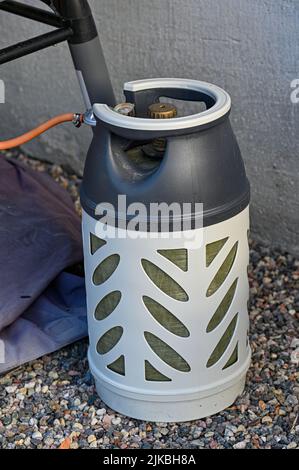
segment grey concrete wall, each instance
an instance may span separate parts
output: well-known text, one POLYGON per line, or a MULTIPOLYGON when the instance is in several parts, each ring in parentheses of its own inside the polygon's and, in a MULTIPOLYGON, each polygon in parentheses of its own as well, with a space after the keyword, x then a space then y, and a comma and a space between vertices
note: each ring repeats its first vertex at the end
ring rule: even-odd
MULTIPOLYGON (((275 245, 281 245, 293 252, 298 252, 298 203, 299 105, 292 104, 290 82, 299 76, 299 0, 91 0, 90 4, 94 11, 109 69, 117 95, 121 100, 121 86, 124 81, 141 78, 171 76, 206 80, 225 87, 233 98, 232 123, 239 140, 252 186, 252 225, 256 236, 275 245)), ((66 44, 50 49, 1 67, 0 76, 6 82, 6 104, 0 104, 1 138, 6 138, 26 130, 43 120, 60 112, 82 110, 82 100, 66 44)), ((89 129, 76 130, 67 125, 63 125, 27 145, 26 149, 38 157, 57 162, 69 162, 76 171, 81 171, 90 138, 89 129)), ((1 46, 47 30, 47 27, 37 25, 28 20, 13 18, 8 13, 1 13, 1 46)))

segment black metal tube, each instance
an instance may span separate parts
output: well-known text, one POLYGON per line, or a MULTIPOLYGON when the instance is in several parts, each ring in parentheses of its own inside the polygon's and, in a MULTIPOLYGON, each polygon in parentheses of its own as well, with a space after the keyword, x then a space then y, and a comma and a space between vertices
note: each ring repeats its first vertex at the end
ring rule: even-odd
POLYGON ((89 5, 88 0, 52 0, 50 6, 69 23, 75 33, 68 42, 74 65, 76 70, 86 106, 88 107, 95 103, 105 103, 113 107, 116 104, 113 90, 109 74, 93 16, 89 5))
POLYGON ((0 10, 6 11, 17 15, 23 17, 37 21, 51 26, 58 27, 63 26, 63 20, 57 15, 53 13, 46 11, 42 9, 27 5, 21 3, 13 0, 4 1, 0 2, 0 10))
POLYGON ((35 52, 62 42, 69 39, 73 35, 73 30, 69 27, 65 28, 60 28, 56 30, 33 38, 19 43, 9 47, 0 50, 0 64, 4 64, 13 60, 27 55, 31 53, 35 52))

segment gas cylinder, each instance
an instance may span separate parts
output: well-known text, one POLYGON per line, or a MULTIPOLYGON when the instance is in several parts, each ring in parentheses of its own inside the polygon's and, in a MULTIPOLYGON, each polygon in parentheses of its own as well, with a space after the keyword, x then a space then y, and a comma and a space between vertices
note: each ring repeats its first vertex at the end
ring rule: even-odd
POLYGON ((227 92, 215 85, 195 80, 179 79, 147 79, 124 84, 124 93, 130 112, 123 112, 103 104, 93 105, 94 127, 93 138, 86 161, 81 192, 81 202, 83 210, 83 235, 89 334, 90 343, 88 355, 90 368, 100 397, 111 408, 127 416, 150 421, 171 422, 187 421, 212 415, 230 406, 243 391, 250 360, 250 347, 248 343, 248 305, 249 289, 247 271, 249 256, 248 240, 250 188, 238 144, 230 123, 231 99, 227 92), (204 110, 190 115, 181 115, 173 103, 202 102, 204 110))

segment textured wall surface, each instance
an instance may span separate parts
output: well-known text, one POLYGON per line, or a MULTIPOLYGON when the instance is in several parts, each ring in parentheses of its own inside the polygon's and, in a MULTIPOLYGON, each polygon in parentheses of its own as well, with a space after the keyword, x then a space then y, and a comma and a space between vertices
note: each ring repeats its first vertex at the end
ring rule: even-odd
MULTIPOLYGON (((298 252, 299 174, 298 168, 299 146, 299 105, 292 104, 290 82, 299 76, 299 4, 297 0, 91 0, 108 66, 118 98, 121 99, 121 86, 124 81, 141 78, 171 76, 206 80, 222 86, 231 94, 233 103, 232 122, 241 147, 252 186, 252 218, 253 230, 259 238, 298 252)), ((6 83, 6 104, 0 104, 1 139, 24 131, 56 113, 83 110, 80 92, 66 44, 57 46, 1 67, 0 78, 6 83)), ((57 162, 67 162, 77 171, 81 171, 91 132, 87 129, 77 130, 66 124, 46 134, 31 144, 27 144, 26 150, 41 158, 57 162)), ((11 17, 8 13, 1 12, 0 21, 2 47, 49 29, 45 26, 37 25, 29 20, 11 17)), ((34 1, 26 3, 39 4, 34 1)))

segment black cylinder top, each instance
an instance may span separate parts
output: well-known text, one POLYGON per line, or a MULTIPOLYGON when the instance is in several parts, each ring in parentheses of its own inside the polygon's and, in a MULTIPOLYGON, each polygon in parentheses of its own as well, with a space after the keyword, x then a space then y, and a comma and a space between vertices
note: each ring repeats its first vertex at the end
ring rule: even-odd
POLYGON ((203 210, 201 214, 192 209, 189 216, 194 219, 203 215, 203 224, 206 226, 221 222, 239 213, 249 204, 250 190, 241 154, 229 120, 230 106, 230 98, 225 92, 217 87, 202 82, 170 79, 131 82, 125 86, 126 99, 136 104, 137 117, 131 117, 118 115, 104 105, 94 105, 94 112, 97 119, 97 125, 86 162, 81 190, 81 201, 83 209, 95 218, 95 209, 98 204, 110 203, 114 206, 119 219, 123 220, 125 214, 118 212, 118 195, 125 195, 127 205, 141 201, 148 209, 151 203, 181 204, 191 203, 195 209, 195 203, 203 203, 203 210), (207 110, 194 116, 164 120, 150 120, 145 117, 148 105, 158 100, 160 96, 195 101, 194 97, 206 104, 207 110), (151 161, 146 156, 142 157, 142 146, 152 139, 165 137, 167 141, 165 153, 161 160, 151 161))

